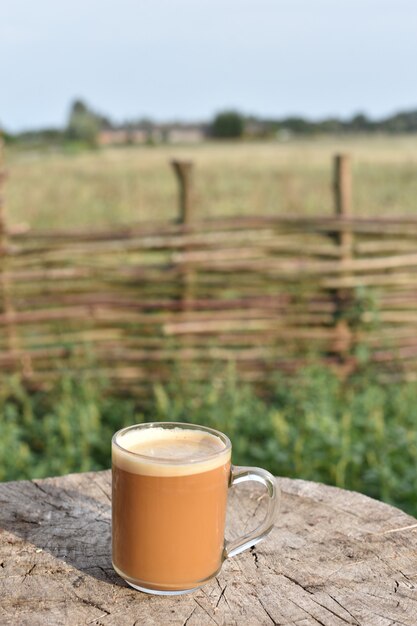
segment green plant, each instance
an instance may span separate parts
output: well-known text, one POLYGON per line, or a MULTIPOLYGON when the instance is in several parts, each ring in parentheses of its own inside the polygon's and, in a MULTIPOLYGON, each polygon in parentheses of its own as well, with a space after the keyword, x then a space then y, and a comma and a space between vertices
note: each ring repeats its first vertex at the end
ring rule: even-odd
POLYGON ((346 381, 341 380, 328 368, 316 364, 291 375, 280 374, 272 381, 267 399, 258 396, 251 386, 241 383, 234 369, 214 370, 206 383, 194 383, 178 373, 167 386, 156 385, 153 402, 142 408, 132 399, 110 396, 103 381, 63 377, 50 392, 28 393, 17 378, 9 378, 0 391, 0 481, 106 468, 110 466, 110 441, 112 433, 123 426, 143 421, 180 421, 211 426, 227 433, 233 442, 233 461, 238 464, 263 466, 275 474, 327 483, 362 492, 400 507, 417 516, 417 478, 415 470, 417 462, 417 389, 414 383, 381 384, 369 365, 346 381))
POLYGON ((222 380, 213 379, 213 384, 197 388, 189 383, 165 389, 157 388, 154 418, 199 423, 217 428, 228 433, 233 441, 234 461, 239 464, 259 464, 276 474, 322 482, 366 493, 401 507, 417 515, 415 466, 417 462, 417 390, 414 385, 406 382, 393 386, 381 384, 371 369, 360 371, 348 381, 341 381, 328 367, 312 366, 292 375, 278 375, 274 382, 271 398, 267 401, 258 398, 249 386, 239 384, 233 374, 222 380))
POLYGON ((2 418, 0 429, 0 480, 7 480, 38 477, 75 471, 84 471, 108 467, 110 450, 110 439, 113 432, 134 420, 134 408, 131 400, 116 400, 110 396, 102 395, 103 383, 99 381, 82 381, 63 376, 50 392, 28 393, 17 378, 10 378, 2 388, 0 399, 0 407, 2 418))

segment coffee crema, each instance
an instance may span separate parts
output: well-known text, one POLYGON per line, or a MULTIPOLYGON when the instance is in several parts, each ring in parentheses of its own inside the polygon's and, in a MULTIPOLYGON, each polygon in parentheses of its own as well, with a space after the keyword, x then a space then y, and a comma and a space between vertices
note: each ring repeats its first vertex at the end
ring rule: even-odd
POLYGON ((226 458, 230 459, 230 452, 220 438, 207 432, 193 429, 155 427, 157 428, 140 429, 129 431, 119 437, 117 443, 119 447, 113 446, 113 462, 120 468, 133 473, 155 476, 175 476, 192 474, 210 470, 222 464, 224 459, 219 453, 223 451, 226 458))
POLYGON ((141 587, 164 591, 186 589, 198 586, 217 573, 222 564, 227 493, 230 473, 230 449, 220 437, 203 430, 161 427, 138 427, 121 432, 112 446, 113 477, 113 565, 120 575, 130 582, 141 587))

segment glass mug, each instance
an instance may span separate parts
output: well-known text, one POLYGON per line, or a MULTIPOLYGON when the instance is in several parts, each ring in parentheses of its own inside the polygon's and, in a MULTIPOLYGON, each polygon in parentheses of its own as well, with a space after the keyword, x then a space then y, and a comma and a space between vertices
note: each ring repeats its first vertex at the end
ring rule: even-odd
POLYGON ((259 468, 231 466, 231 441, 223 433, 201 426, 176 422, 136 424, 118 431, 112 438, 112 557, 114 570, 130 585, 143 592, 164 595, 182 594, 198 588, 218 574, 225 559, 236 555, 258 543, 272 530, 278 507, 279 494, 275 479, 268 471, 259 468), (253 531, 234 541, 226 541, 224 535, 228 487, 247 481, 256 481, 265 486, 269 497, 267 514, 263 522, 253 531))

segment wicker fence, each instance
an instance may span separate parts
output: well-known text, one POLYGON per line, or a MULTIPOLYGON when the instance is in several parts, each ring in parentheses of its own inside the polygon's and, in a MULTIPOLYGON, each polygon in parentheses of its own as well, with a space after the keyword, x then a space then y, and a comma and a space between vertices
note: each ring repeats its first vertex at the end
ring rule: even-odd
MULTIPOLYGON (((221 219, 192 222, 188 205, 188 218, 177 224, 148 224, 95 232, 75 231, 57 232, 25 231, 6 227, 4 217, 0 221, 0 362, 3 372, 20 371, 30 385, 45 386, 65 370, 95 376, 98 370, 119 390, 147 395, 150 383, 167 380, 179 362, 186 375, 205 379, 216 362, 234 362, 245 380, 260 381, 278 369, 295 369, 313 354, 344 372, 355 367, 358 345, 367 349, 371 358, 395 374, 405 372, 412 378, 417 370, 417 219, 362 219, 350 217, 343 182, 345 174, 339 171, 336 187, 340 216, 303 218, 295 217, 221 219)), ((190 203, 190 197, 182 193, 182 202, 190 203)), ((336 162, 336 172, 345 165, 336 162)))

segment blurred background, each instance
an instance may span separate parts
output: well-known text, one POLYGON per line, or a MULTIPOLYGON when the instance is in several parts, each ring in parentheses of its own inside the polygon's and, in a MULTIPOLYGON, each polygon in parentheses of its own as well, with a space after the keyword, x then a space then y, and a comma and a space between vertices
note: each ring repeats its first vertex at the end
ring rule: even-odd
POLYGON ((233 440, 236 463, 261 465, 280 475, 319 481, 367 493, 417 515, 417 332, 417 89, 409 74, 417 51, 415 32, 417 9, 411 0, 352 0, 348 2, 293 0, 213 0, 204 4, 183 0, 73 2, 66 7, 44 0, 31 5, 19 0, 4 8, 0 25, 0 123, 2 142, 0 165, 0 481, 106 468, 110 463, 110 436, 116 429, 139 421, 174 420, 206 424, 227 432, 233 440))

